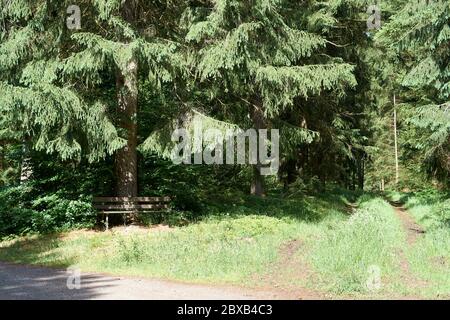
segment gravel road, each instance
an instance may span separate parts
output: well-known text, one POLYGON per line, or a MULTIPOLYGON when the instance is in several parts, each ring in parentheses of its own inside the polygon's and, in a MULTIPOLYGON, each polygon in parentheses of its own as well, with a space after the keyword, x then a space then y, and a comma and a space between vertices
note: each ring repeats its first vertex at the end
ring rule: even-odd
MULTIPOLYGON (((239 288, 225 287, 212 287, 201 285, 195 285, 166 281, 112 276, 88 273, 82 273, 80 279, 80 288, 68 289, 68 277, 75 274, 64 270, 60 270, 31 266, 24 266, 0 262, 0 300, 22 300, 26 299, 41 300, 49 299, 54 300, 108 300, 112 299, 127 300, 131 299, 136 300, 205 300, 216 299, 220 300, 267 299, 281 299, 276 293, 259 291, 247 291, 239 288)), ((69 285, 76 287, 76 281, 69 281, 69 285)), ((71 280, 76 279, 71 276, 71 280)))

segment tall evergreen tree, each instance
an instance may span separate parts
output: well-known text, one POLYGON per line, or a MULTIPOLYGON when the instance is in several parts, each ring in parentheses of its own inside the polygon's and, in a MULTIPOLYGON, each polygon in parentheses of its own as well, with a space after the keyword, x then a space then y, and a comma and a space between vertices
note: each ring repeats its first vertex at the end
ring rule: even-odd
MULTIPOLYGON (((189 28, 185 39, 191 46, 191 54, 196 78, 209 93, 211 103, 223 110, 222 114, 232 113, 237 124, 257 129, 264 128, 290 128, 284 132, 297 132, 289 138, 281 136, 282 144, 296 143, 292 139, 297 138, 297 143, 309 141, 312 137, 307 128, 301 125, 305 120, 297 116, 291 124, 284 125, 283 113, 296 107, 295 100, 301 98, 305 100, 332 91, 336 95, 343 94, 347 88, 356 84, 353 73, 354 67, 339 58, 323 54, 328 42, 325 38, 307 31, 305 17, 301 12, 309 7, 308 1, 302 3, 280 0, 218 0, 195 2, 185 12, 184 19, 189 28), (247 123, 241 119, 250 119, 247 123)), ((259 170, 260 163, 254 166, 254 178, 252 186, 252 193, 262 195, 264 191, 259 170)))
POLYGON ((73 1, 40 0, 34 1, 23 0, 13 1, 2 0, 0 11, 0 106, 2 115, 0 121, 2 139, 29 140, 35 149, 59 154, 62 159, 87 157, 92 162, 111 154, 115 155, 117 178, 116 193, 121 196, 137 196, 138 92, 139 79, 145 77, 150 79, 154 89, 162 82, 171 80, 171 71, 176 59, 174 43, 168 39, 175 38, 176 30, 173 15, 180 3, 173 1, 101 0, 76 2, 81 10, 81 30, 70 30, 66 24, 68 8, 73 1))
POLYGON ((404 137, 408 139, 405 145, 410 151, 410 155, 419 154, 423 165, 431 175, 449 182, 450 172, 450 123, 449 119, 450 101, 450 71, 449 67, 450 55, 450 3, 446 1, 406 1, 397 13, 393 15, 377 36, 379 43, 394 50, 402 62, 396 67, 408 70, 406 74, 400 81, 404 113, 406 117, 405 122, 408 126, 404 137))

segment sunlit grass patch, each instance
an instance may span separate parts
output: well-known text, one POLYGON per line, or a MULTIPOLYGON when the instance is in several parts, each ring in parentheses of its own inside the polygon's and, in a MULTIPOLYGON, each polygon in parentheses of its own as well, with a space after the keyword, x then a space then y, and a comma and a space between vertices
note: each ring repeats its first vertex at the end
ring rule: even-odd
POLYGON ((110 260, 110 264, 122 268, 139 268, 149 275, 166 278, 196 281, 208 281, 233 282, 241 280, 253 273, 263 270, 267 264, 277 259, 277 248, 282 242, 295 234, 295 225, 288 221, 284 221, 276 218, 260 216, 248 216, 237 218, 230 218, 219 221, 208 221, 178 229, 172 232, 146 235, 120 236, 115 239, 116 249, 110 260))

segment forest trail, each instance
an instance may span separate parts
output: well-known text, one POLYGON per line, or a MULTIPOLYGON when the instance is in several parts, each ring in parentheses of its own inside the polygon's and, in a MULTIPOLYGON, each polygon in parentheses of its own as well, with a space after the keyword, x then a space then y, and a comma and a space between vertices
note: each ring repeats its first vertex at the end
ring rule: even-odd
MULTIPOLYGON (((402 249, 399 253, 400 267, 402 271, 401 278, 403 278, 403 282, 407 284, 412 288, 419 289, 427 286, 427 282, 416 277, 411 271, 410 265, 405 251, 410 247, 414 245, 421 235, 422 235, 426 232, 421 226, 416 223, 414 219, 407 211, 404 207, 402 203, 396 202, 391 201, 390 203, 394 210, 401 223, 406 234, 406 248, 402 249)), ((416 297, 408 297, 414 299, 419 299, 416 297)))
POLYGON ((304 244, 301 240, 295 239, 282 244, 278 251, 279 259, 270 265, 265 274, 254 274, 254 281, 258 282, 260 287, 264 290, 270 290, 270 288, 276 288, 285 295, 287 299, 302 300, 317 300, 328 299, 325 293, 298 285, 298 283, 305 283, 313 274, 311 267, 306 261, 301 261, 293 258, 299 250, 304 250, 304 244))
POLYGON ((425 233, 424 229, 419 225, 415 221, 413 217, 408 213, 401 203, 397 202, 390 202, 394 209, 396 214, 400 220, 402 224, 407 235, 407 241, 408 245, 412 245, 415 243, 419 236, 425 233))
POLYGON ((49 299, 54 300, 151 300, 256 300, 279 299, 293 299, 279 292, 250 290, 239 288, 222 286, 210 286, 159 280, 122 277, 89 273, 81 273, 80 289, 69 289, 67 285, 69 274, 66 270, 62 270, 31 266, 18 265, 0 262, 0 300, 45 300, 49 299))

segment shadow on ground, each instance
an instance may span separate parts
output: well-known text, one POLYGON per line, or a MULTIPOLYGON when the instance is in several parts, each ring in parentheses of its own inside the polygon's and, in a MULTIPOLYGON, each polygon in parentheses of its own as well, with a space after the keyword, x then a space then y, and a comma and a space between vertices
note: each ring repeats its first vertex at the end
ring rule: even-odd
POLYGON ((220 201, 220 205, 218 201, 208 204, 212 211, 208 212, 216 216, 226 215, 227 216, 263 215, 278 218, 289 218, 304 222, 317 223, 321 221, 333 212, 348 212, 358 197, 357 193, 353 192, 343 193, 339 194, 335 192, 325 192, 312 195, 302 194, 298 195, 294 194, 289 195, 271 194, 265 197, 248 196, 234 197, 231 202, 229 197, 220 201))
POLYGON ((47 269, 31 266, 16 265, 4 263, 0 263, 0 300, 27 300, 31 299, 36 300, 77 300, 94 299, 104 297, 106 292, 112 287, 114 287, 114 278, 106 278, 101 276, 91 275, 82 275, 82 286, 78 290, 72 286, 76 284, 73 272, 62 270, 47 269), (68 282, 71 287, 73 289, 69 289, 68 282))

